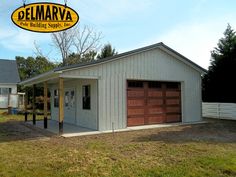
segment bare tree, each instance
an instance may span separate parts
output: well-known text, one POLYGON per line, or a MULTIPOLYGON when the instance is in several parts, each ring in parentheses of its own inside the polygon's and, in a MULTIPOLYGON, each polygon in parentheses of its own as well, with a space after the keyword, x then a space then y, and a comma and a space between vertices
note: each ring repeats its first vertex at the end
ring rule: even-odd
MULTIPOLYGON (((62 65, 69 65, 77 63, 88 62, 92 61, 95 57, 97 53, 101 46, 100 43, 101 38, 102 40, 102 33, 100 32, 95 31, 93 28, 86 25, 81 27, 82 26, 78 25, 75 27, 64 31, 53 33, 51 34, 52 44, 53 47, 57 50, 58 50, 62 58, 62 65)), ((39 45, 35 42, 35 47, 36 51, 34 52, 37 56, 41 56, 46 58, 50 58, 48 56, 44 56, 44 55, 39 45)))
POLYGON ((62 59, 63 65, 65 65, 65 61, 66 59, 69 55, 71 51, 71 47, 72 47, 75 35, 75 31, 74 29, 70 29, 68 30, 55 33, 52 33, 51 35, 53 46, 60 52, 62 59))
MULTIPOLYGON (((61 57, 62 57, 63 65, 65 65, 69 64, 83 61, 86 62, 86 60, 84 57, 88 56, 86 54, 93 52, 98 50, 100 46, 100 42, 102 34, 101 32, 97 32, 92 28, 88 26, 84 26, 82 27, 78 25, 77 26, 71 29, 65 31, 54 33, 52 35, 52 41, 55 48, 60 51, 61 57), (77 54, 76 55, 77 59, 70 59, 74 61, 74 62, 67 61, 71 58, 68 57, 73 53, 77 54), (73 50, 74 49, 77 51, 73 52, 73 50)), ((91 60, 91 58, 88 59, 91 60)))
POLYGON ((73 44, 76 49, 76 54, 77 54, 82 58, 88 53, 93 51, 97 51, 96 52, 100 49, 101 46, 100 41, 102 38, 102 33, 100 32, 96 32, 93 28, 86 25, 81 28, 82 27, 78 26, 76 27, 75 34, 73 42, 73 44))
POLYGON ((46 54, 45 55, 41 48, 39 44, 38 45, 36 41, 34 41, 34 46, 35 50, 33 50, 34 53, 36 57, 38 56, 43 58, 47 58, 45 59, 49 60, 49 56, 51 52, 51 50, 46 54))

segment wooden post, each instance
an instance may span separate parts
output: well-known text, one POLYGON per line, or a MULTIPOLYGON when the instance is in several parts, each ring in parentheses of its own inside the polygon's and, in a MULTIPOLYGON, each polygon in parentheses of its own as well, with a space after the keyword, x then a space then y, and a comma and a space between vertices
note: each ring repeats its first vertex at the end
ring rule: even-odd
POLYGON ((48 85, 47 87, 47 82, 44 82, 44 128, 47 129, 47 124, 48 118, 47 120, 48 110, 48 106, 47 102, 48 98, 48 87, 47 89, 48 85))
POLYGON ((35 98, 36 85, 34 83, 33 88, 33 98, 32 102, 33 106, 32 104, 33 108, 33 125, 37 124, 36 123, 36 111, 35 98))
POLYGON ((27 106, 28 104, 28 92, 27 87, 25 91, 24 103, 25 117, 25 122, 27 122, 28 118, 27 106))
POLYGON ((10 93, 8 93, 8 114, 11 115, 12 113, 12 108, 10 104, 10 93))
POLYGON ((63 133, 63 129, 64 113, 64 80, 63 78, 59 78, 59 134, 62 134, 63 133))

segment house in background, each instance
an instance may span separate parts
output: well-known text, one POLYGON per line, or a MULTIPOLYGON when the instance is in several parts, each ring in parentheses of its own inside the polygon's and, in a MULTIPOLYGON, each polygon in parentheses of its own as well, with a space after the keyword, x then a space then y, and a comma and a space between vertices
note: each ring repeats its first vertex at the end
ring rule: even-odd
POLYGON ((20 81, 17 64, 15 60, 6 60, 0 59, 0 108, 8 108, 9 104, 9 98, 11 94, 17 94, 17 83, 20 82, 20 81))
MULTIPOLYGON (((56 69, 21 82, 22 85, 31 86, 44 85, 45 94, 49 90, 51 94, 51 118, 59 122, 59 129, 62 130, 63 126, 63 122, 94 130, 102 131, 116 129, 124 129, 128 127, 163 123, 184 122, 182 123, 193 122, 198 122, 202 120, 201 76, 205 70, 177 52, 162 43, 152 45, 134 50, 101 60, 98 60, 91 63, 68 66, 56 69)), ((47 119, 44 119, 46 125, 47 119)))

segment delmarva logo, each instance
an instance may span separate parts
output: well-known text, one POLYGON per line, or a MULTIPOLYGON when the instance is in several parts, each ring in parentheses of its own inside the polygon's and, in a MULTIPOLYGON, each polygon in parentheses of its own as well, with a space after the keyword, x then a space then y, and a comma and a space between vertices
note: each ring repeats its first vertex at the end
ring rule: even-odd
POLYGON ((23 29, 35 32, 40 32, 45 33, 56 32, 68 29, 74 26, 79 20, 79 16, 76 11, 69 7, 61 4, 51 3, 33 3, 21 7, 17 9, 13 12, 11 17, 14 24, 23 29))

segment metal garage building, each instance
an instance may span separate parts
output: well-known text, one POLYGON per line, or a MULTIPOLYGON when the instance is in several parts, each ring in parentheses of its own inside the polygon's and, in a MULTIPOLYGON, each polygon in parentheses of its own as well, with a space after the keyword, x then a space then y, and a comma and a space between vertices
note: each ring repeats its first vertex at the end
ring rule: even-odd
POLYGON ((138 49, 101 60, 92 62, 93 63, 76 65, 54 69, 54 70, 22 82, 22 84, 28 86, 43 83, 48 87, 51 93, 51 109, 52 119, 57 120, 61 123, 65 122, 96 130, 101 130, 122 129, 131 126, 178 122, 194 122, 201 121, 201 76, 205 70, 167 46, 163 42, 150 46, 138 49))

